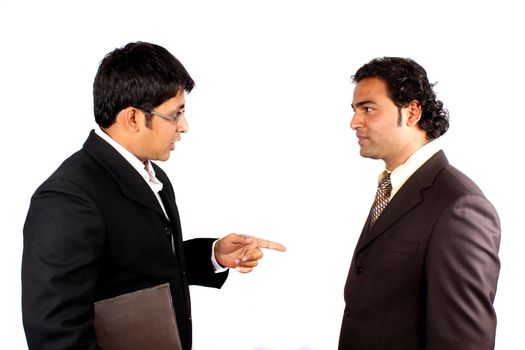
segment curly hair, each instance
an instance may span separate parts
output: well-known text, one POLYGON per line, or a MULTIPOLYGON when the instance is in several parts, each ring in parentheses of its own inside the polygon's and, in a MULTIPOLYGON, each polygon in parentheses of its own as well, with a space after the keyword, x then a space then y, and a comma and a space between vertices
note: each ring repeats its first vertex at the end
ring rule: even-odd
POLYGON ((384 57, 382 58, 376 58, 359 68, 352 78, 355 83, 367 78, 378 78, 385 81, 390 98, 398 108, 406 107, 411 102, 416 100, 421 104, 422 110, 422 115, 419 124, 426 134, 429 139, 436 139, 442 135, 448 130, 449 124, 449 111, 443 108, 443 103, 437 99, 435 92, 433 90, 434 84, 430 84, 425 69, 413 60, 408 58, 390 57, 384 57))

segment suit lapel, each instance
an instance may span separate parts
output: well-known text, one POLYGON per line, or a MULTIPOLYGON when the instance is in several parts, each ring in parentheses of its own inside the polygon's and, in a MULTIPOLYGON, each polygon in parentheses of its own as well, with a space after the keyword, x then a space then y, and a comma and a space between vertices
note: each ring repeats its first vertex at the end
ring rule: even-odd
POLYGON ((166 218, 155 195, 151 189, 140 175, 127 160, 120 155, 120 153, 104 140, 97 135, 92 131, 84 144, 83 149, 102 165, 113 178, 124 194, 129 198, 155 211, 164 218, 166 218))
POLYGON ((420 189, 409 182, 413 182, 411 177, 396 194, 389 203, 373 226, 370 228, 370 214, 363 230, 363 238, 360 242, 358 250, 360 251, 364 249, 383 233, 400 218, 406 214, 407 212, 421 201, 420 189))
POLYGON ((173 236, 175 240, 173 249, 175 254, 179 260, 179 264, 184 267, 185 263, 184 257, 182 233, 178 209, 177 208, 173 189, 167 176, 162 169, 152 162, 157 178, 164 184, 163 189, 159 193, 172 227, 174 229, 173 236))
POLYGON ((409 178, 392 199, 382 213, 374 225, 370 229, 370 213, 362 232, 361 237, 358 243, 357 250, 359 252, 363 250, 406 214, 423 199, 423 191, 427 188, 431 186, 436 176, 441 169, 449 163, 443 151, 439 151, 426 162, 409 178))
POLYGON ((173 188, 171 187, 171 183, 168 178, 164 171, 154 163, 151 162, 155 172, 157 178, 163 185, 163 189, 159 193, 165 209, 170 221, 177 231, 179 237, 181 235, 180 219, 179 216, 178 209, 176 205, 173 188))

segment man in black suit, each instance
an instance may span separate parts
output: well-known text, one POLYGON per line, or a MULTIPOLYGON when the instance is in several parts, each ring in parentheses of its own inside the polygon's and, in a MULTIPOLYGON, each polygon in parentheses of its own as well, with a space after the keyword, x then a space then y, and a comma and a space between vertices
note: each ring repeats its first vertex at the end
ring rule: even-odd
POLYGON ((98 349, 93 324, 94 311, 93 304, 97 301, 168 282, 170 286, 182 344, 185 350, 191 349, 192 340, 189 283, 220 288, 227 277, 227 268, 235 268, 241 272, 250 272, 262 256, 261 247, 285 251, 281 244, 247 236, 230 234, 221 239, 197 239, 183 241, 173 189, 168 177, 152 160, 166 161, 188 126, 184 115, 185 93, 192 90, 194 82, 180 62, 164 48, 153 44, 139 42, 131 43, 108 54, 101 63, 93 86, 95 118, 99 128, 91 132, 81 150, 71 156, 39 187, 33 196, 24 228, 24 246, 22 266, 22 295, 23 319, 29 349, 98 349))
POLYGON ((500 266, 498 255, 500 236, 500 222, 496 211, 477 186, 467 177, 449 164, 444 154, 433 141, 446 132, 449 124, 448 113, 437 98, 423 68, 411 59, 387 57, 372 60, 357 71, 353 78, 356 84, 352 104, 355 113, 351 121, 351 128, 356 131, 361 157, 384 160, 386 169, 380 176, 380 184, 373 207, 365 224, 354 252, 344 292, 346 305, 342 322, 339 345, 340 350, 437 350, 478 350, 493 349, 495 341, 496 317, 493 306, 500 266))

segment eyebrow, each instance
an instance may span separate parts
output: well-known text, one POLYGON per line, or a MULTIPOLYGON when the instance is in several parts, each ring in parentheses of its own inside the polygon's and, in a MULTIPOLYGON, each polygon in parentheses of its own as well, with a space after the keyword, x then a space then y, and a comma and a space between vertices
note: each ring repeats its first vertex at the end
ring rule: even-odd
POLYGON ((377 104, 374 101, 370 100, 364 100, 359 102, 354 105, 354 104, 351 105, 353 109, 360 107, 361 107, 366 104, 377 104))
POLYGON ((185 104, 183 104, 181 105, 176 107, 175 109, 171 110, 169 114, 171 115, 184 109, 185 108, 185 104))

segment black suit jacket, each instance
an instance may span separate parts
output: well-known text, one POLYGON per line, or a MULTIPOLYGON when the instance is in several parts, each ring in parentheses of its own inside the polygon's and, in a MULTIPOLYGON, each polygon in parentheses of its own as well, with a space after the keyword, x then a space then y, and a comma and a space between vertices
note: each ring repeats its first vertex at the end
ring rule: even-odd
POLYGON ((153 192, 136 170, 111 146, 92 131, 82 149, 66 160, 37 190, 32 198, 24 229, 24 246, 22 266, 22 296, 23 320, 29 349, 98 349, 93 328, 93 303, 99 300, 164 283, 170 283, 181 339, 185 349, 191 349, 191 310, 188 284, 221 287, 228 273, 215 274, 210 258, 213 239, 196 239, 183 242, 173 189, 167 175, 153 163, 157 177, 165 185, 160 193, 169 221, 164 214, 153 192), (172 235, 175 243, 175 251, 171 250, 172 235))
POLYGON ((500 223, 496 211, 473 182, 448 163, 444 153, 440 151, 419 168, 407 181, 392 199, 375 224, 369 229, 370 215, 365 225, 353 256, 344 292, 346 302, 340 336, 339 349, 352 350, 422 350, 478 350, 493 349, 495 340, 496 318, 493 305, 500 265, 498 255, 500 236, 500 223))

